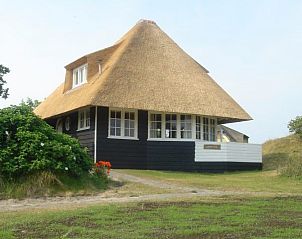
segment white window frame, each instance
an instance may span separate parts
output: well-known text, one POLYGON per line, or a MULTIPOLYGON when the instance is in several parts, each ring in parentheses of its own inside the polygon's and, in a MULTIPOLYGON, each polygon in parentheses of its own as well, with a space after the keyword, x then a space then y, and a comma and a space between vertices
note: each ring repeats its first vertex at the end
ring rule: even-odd
MULTIPOLYGON (((209 122, 209 124, 211 119, 214 120, 215 124, 216 133, 215 136, 215 142, 217 139, 217 119, 213 117, 208 117, 199 115, 184 114, 176 113, 164 112, 166 113, 154 111, 148 111, 148 141, 205 141, 203 138, 203 118, 208 118, 209 122), (167 114, 176 114, 177 116, 177 137, 175 138, 166 138, 165 135, 165 128, 166 120, 165 115, 167 114), (162 119, 161 126, 161 138, 151 138, 150 132, 151 126, 151 114, 160 114, 162 119), (191 115, 191 138, 181 138, 181 115, 191 115), (201 138, 199 139, 196 138, 196 117, 198 116, 201 118, 200 125, 200 130, 201 138)), ((210 123, 209 125, 208 130, 209 136, 210 138, 210 123)), ((206 142, 210 142, 212 141, 208 141, 206 142)))
POLYGON ((86 83, 87 83, 88 66, 88 64, 83 64, 85 65, 82 65, 74 69, 73 68, 72 77, 72 88, 75 88, 86 83), (83 78, 80 83, 79 79, 79 74, 80 70, 82 70, 83 69, 83 78), (76 84, 76 78, 74 77, 78 76, 78 81, 76 84))
MULTIPOLYGON (((154 139, 158 139, 162 138, 163 132, 163 117, 162 119, 163 115, 160 113, 154 113, 150 112, 148 115, 148 135, 150 135, 149 138, 151 138, 151 122, 152 123, 156 122, 154 123, 160 122, 160 137, 152 137, 154 139), (151 120, 151 115, 160 115, 161 120, 159 121, 157 120, 153 121, 155 120, 151 120)), ((156 133, 157 136, 157 131, 155 131, 156 133)), ((154 130, 153 128, 152 130, 154 130)))
POLYGON ((129 109, 113 108, 110 107, 109 109, 108 118, 108 138, 117 139, 123 139, 138 140, 138 111, 133 109, 129 109), (116 136, 110 135, 110 127, 111 111, 120 111, 121 113, 121 136, 116 136), (134 137, 130 136, 125 136, 125 113, 128 112, 134 113, 135 120, 134 125, 134 137))
POLYGON ((84 108, 86 109, 79 110, 78 113, 78 127, 77 131, 86 130, 86 129, 90 129, 91 123, 91 121, 90 108, 84 108), (84 119, 83 117, 84 125, 82 128, 80 122, 81 121, 80 118, 81 113, 84 113, 84 119), (89 122, 89 124, 86 123, 89 122), (88 116, 90 117, 87 117, 88 116))

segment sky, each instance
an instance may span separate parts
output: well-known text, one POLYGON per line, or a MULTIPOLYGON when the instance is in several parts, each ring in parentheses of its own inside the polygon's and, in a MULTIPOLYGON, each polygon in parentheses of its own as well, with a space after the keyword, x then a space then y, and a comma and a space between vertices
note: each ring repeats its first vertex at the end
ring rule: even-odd
POLYGON ((247 134, 251 143, 262 143, 268 140, 288 135, 287 123, 302 112, 302 1, 298 0, 198 0, 194 1, 166 0, 122 0, 118 1, 68 0, 37 1, 0 0, 0 64, 9 67, 11 71, 5 78, 7 80, 10 94, 7 100, 0 99, 0 108, 19 103, 27 98, 42 100, 50 94, 65 79, 65 65, 84 55, 112 45, 141 19, 152 19, 184 50, 208 70, 211 77, 235 99, 252 117, 252 121, 228 124, 228 126, 247 134))

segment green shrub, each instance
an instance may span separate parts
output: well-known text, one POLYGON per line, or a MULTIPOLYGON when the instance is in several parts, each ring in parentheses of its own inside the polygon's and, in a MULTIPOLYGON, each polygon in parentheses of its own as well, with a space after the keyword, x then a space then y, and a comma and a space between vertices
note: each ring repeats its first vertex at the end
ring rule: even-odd
POLYGON ((302 138, 302 116, 297 116, 296 118, 290 121, 288 125, 289 131, 298 135, 302 138))
POLYGON ((55 173, 63 173, 72 176, 78 176, 88 173, 92 166, 92 160, 76 139, 64 134, 58 133, 50 126, 32 112, 32 108, 24 104, 17 106, 13 106, 6 108, 0 110, 0 177, 6 180, 11 180, 16 178, 33 174, 44 171, 55 173))

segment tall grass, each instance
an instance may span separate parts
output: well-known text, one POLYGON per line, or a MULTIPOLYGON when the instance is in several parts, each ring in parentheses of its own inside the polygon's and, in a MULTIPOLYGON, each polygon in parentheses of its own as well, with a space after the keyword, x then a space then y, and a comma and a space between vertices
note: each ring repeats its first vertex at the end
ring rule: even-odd
POLYGON ((277 170, 280 175, 300 179, 302 179, 302 139, 297 135, 290 135, 290 136, 268 141, 263 144, 263 170, 277 170))
POLYGON ((283 166, 279 168, 279 171, 281 175, 294 178, 301 179, 302 181, 302 154, 296 155, 298 154, 292 154, 283 166))
POLYGON ((25 177, 23 177, 13 181, 8 181, 0 177, 0 199, 17 198, 19 199, 29 197, 54 196, 77 195, 89 195, 97 193, 107 188, 108 180, 100 179, 99 177, 95 177, 91 175, 85 175, 81 177, 72 177, 65 175, 56 175, 50 172, 45 171, 38 173, 25 177))

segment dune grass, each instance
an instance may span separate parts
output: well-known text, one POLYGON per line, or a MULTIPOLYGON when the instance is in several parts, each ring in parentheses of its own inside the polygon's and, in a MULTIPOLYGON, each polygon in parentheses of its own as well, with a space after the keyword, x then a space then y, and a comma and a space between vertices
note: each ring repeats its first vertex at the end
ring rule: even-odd
POLYGON ((94 177, 90 175, 83 175, 80 177, 73 177, 65 175, 56 175, 52 173, 48 172, 42 172, 29 176, 20 178, 16 180, 12 181, 5 181, 0 179, 0 200, 3 199, 15 198, 20 199, 28 197, 55 196, 61 196, 84 195, 89 195, 101 192, 105 190, 108 186, 109 180, 105 178, 94 177))
POLYGON ((270 170, 279 169, 286 166, 287 162, 290 158, 294 158, 298 157, 302 155, 302 139, 297 135, 291 135, 289 136, 280 138, 266 141, 263 145, 263 170, 270 170))
POLYGON ((96 206, 73 210, 21 212, 10 212, 2 213, 0 220, 0 238, 12 239, 17 238, 104 238, 124 239, 131 238, 141 239, 148 238, 185 238, 189 239, 208 238, 289 238, 302 238, 302 197, 292 197, 290 198, 251 198, 247 199, 235 198, 197 199, 186 201, 177 201, 145 202, 119 205, 115 204, 96 206))

